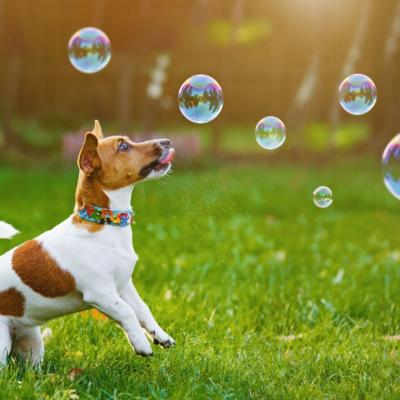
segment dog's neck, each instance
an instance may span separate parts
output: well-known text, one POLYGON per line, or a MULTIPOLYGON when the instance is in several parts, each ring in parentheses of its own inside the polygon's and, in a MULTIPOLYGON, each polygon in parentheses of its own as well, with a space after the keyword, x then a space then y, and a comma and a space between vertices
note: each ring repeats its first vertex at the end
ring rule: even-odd
POLYGON ((86 206, 96 206, 116 210, 131 210, 131 199, 134 186, 133 184, 116 190, 105 190, 97 180, 88 177, 81 173, 79 179, 76 193, 75 212, 86 206))
POLYGON ((129 185, 129 186, 115 190, 103 190, 108 197, 110 203, 109 208, 113 210, 131 210, 131 199, 134 185, 129 185))

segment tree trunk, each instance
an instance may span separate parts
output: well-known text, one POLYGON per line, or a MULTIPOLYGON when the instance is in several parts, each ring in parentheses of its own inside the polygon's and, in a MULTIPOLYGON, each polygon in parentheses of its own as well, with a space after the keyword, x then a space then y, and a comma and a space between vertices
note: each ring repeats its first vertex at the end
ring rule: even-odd
POLYGON ((125 53, 120 55, 120 70, 118 82, 118 108, 119 120, 121 121, 122 129, 125 131, 129 131, 131 128, 130 124, 131 120, 132 98, 131 93, 133 74, 133 67, 131 58, 128 53, 125 53))
MULTIPOLYGON (((232 16, 233 30, 232 37, 229 45, 225 49, 223 53, 225 59, 223 63, 223 79, 229 86, 233 80, 232 77, 231 63, 230 57, 233 53, 236 45, 235 37, 240 26, 243 16, 243 11, 245 3, 245 0, 235 0, 233 4, 232 12, 232 16)), ((214 157, 219 157, 221 150, 221 145, 223 133, 223 125, 221 121, 216 121, 212 126, 211 151, 214 157)))
POLYGON ((397 96, 397 85, 392 83, 396 81, 397 66, 394 57, 399 50, 400 30, 400 1, 399 1, 393 13, 393 17, 390 29, 385 43, 382 68, 384 77, 382 90, 378 94, 385 104, 385 111, 383 115, 383 119, 377 120, 379 127, 383 126, 384 140, 388 140, 395 135, 399 131, 400 121, 400 116, 398 108, 399 96, 397 96))
MULTIPOLYGON (((361 9, 359 20, 355 33, 346 57, 345 62, 341 70, 341 75, 338 84, 347 76, 355 72, 355 68, 361 57, 363 44, 364 44, 368 29, 368 23, 370 20, 372 9, 372 0, 366 0, 365 3, 361 9)), ((330 115, 330 119, 332 127, 337 127, 340 122, 340 109, 338 103, 337 89, 335 92, 334 101, 331 107, 330 115)))

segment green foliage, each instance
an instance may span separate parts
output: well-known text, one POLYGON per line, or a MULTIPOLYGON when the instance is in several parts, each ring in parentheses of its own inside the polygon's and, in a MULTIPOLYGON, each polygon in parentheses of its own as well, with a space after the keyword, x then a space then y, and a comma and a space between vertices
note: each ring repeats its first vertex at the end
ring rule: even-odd
POLYGON ((244 21, 238 29, 237 35, 237 39, 238 43, 245 44, 253 43, 261 40, 265 38, 271 33, 272 27, 269 21, 265 20, 258 20, 260 21, 253 20, 255 21, 244 21))
POLYGON ((208 32, 208 37, 211 43, 223 47, 236 42, 240 44, 248 44, 257 42, 266 38, 271 32, 272 28, 271 23, 267 20, 246 20, 240 23, 239 27, 235 27, 234 23, 226 19, 216 19, 209 23, 207 28, 208 32))
MULTIPOLYGON (((140 257, 133 277, 138 289, 163 327, 177 339, 177 346, 169 350, 156 349, 153 359, 142 359, 132 353, 122 332, 110 321, 97 320, 77 314, 53 321, 49 324, 55 334, 47 342, 45 363, 39 372, 23 365, 11 365, 0 374, 0 399, 135 399, 291 399, 400 398, 399 342, 394 335, 400 333, 400 313, 398 229, 400 222, 398 202, 387 193, 381 180, 380 166, 370 162, 358 162, 322 168, 290 166, 225 167, 174 174, 169 178, 136 186, 134 197, 137 223, 134 227, 135 247, 140 257), (312 189, 321 184, 329 185, 334 191, 334 204, 326 210, 316 209, 311 200, 312 189), (67 377, 71 368, 82 368, 84 372, 72 381, 67 377)), ((76 173, 2 170, 0 174, 1 199, 0 218, 12 223, 23 233, 11 242, 1 241, 0 248, 2 252, 44 231, 71 213, 76 173)))
POLYGON ((54 146, 60 142, 60 135, 57 135, 59 132, 51 132, 45 129, 40 123, 37 119, 16 119, 12 121, 12 127, 16 134, 23 138, 27 142, 36 146, 40 146, 47 147, 54 146))
POLYGON ((347 149, 353 147, 366 141, 370 134, 370 128, 368 124, 362 123, 348 123, 340 126, 336 131, 334 135, 334 142, 335 146, 339 149, 347 149))
POLYGON ((322 122, 311 122, 304 128, 305 146, 311 150, 316 151, 323 151, 327 150, 329 146, 329 142, 332 134, 329 124, 322 122))
POLYGON ((370 134, 370 128, 368 124, 362 123, 349 123, 340 125, 334 132, 329 124, 322 122, 312 122, 307 125, 304 130, 305 142, 305 147, 313 151, 325 151, 331 146, 340 150, 347 150, 359 145, 367 140, 370 134))
POLYGON ((215 44, 219 46, 226 46, 231 42, 233 33, 233 24, 228 20, 223 19, 219 19, 213 21, 209 23, 208 28, 208 36, 210 41, 215 44))

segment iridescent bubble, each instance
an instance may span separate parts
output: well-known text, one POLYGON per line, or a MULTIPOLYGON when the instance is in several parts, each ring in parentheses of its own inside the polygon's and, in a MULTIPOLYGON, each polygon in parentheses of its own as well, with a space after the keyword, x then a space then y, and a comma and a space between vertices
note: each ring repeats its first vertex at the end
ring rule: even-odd
POLYGON ((313 193, 313 200, 315 205, 320 208, 326 208, 330 206, 333 202, 333 195, 332 191, 329 187, 323 186, 319 186, 321 187, 316 188, 313 193))
POLYGON ((286 129, 284 123, 278 118, 273 116, 269 116, 260 120, 256 126, 255 133, 258 144, 265 149, 272 150, 276 149, 281 146, 284 142, 286 138, 286 129))
POLYGON ((209 76, 208 75, 198 74, 187 79, 182 85, 179 90, 178 96, 179 108, 181 112, 189 121, 200 124, 209 122, 215 119, 221 112, 223 105, 223 94, 222 89, 216 80, 209 76))
POLYGON ((375 105, 377 98, 377 92, 375 84, 368 76, 361 74, 353 74, 344 79, 339 88, 339 98, 340 104, 344 110, 353 115, 362 115, 368 113, 375 105))
POLYGON ((96 28, 91 27, 87 27, 79 30, 72 36, 68 44, 68 48, 69 60, 76 69, 84 73, 95 73, 106 67, 110 60, 111 56, 111 44, 109 39, 105 33, 96 28))
POLYGON ((383 167, 384 181, 385 185, 391 194, 398 199, 400 199, 400 134, 397 134, 387 145, 383 153, 382 158, 383 167))

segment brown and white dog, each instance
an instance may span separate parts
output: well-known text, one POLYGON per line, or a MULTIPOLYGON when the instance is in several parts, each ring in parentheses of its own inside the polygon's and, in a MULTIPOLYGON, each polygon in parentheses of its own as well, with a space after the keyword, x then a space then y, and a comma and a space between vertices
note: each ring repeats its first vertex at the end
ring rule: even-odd
MULTIPOLYGON (((166 139, 134 143, 126 136, 112 136, 104 138, 100 125, 96 120, 93 132, 88 132, 78 158, 80 171, 76 194, 75 210, 71 216, 51 230, 9 251, 0 257, 0 364, 6 364, 9 353, 17 354, 37 365, 43 360, 44 348, 39 326, 54 318, 94 307, 118 323, 123 329, 136 353, 145 356, 152 355, 152 349, 145 332, 151 337, 154 343, 167 348, 176 343, 158 324, 147 306, 139 296, 131 280, 133 269, 138 258, 132 246, 132 231, 129 223, 122 227, 108 224, 92 222, 82 218, 79 211, 87 207, 95 206, 109 212, 113 210, 131 210, 131 196, 134 185, 138 182, 161 177, 167 174, 171 167, 174 151, 166 139)), ((12 226, 0 221, 0 238, 10 238, 17 232, 12 226)))

